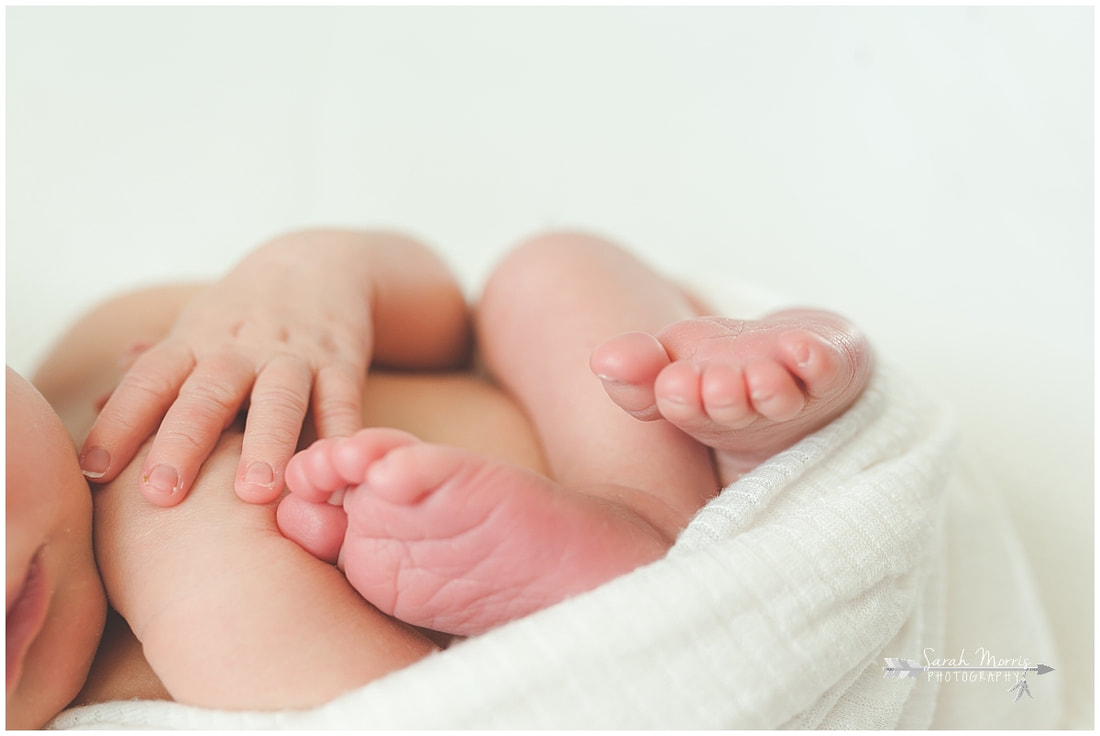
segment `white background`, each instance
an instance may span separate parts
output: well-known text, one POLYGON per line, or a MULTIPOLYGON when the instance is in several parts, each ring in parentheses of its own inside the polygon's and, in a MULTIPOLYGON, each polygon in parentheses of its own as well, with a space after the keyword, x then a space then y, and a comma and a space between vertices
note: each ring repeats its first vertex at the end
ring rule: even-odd
POLYGON ((283 230, 313 225, 394 228, 422 237, 440 250, 473 292, 503 250, 545 227, 583 227, 617 238, 674 275, 712 282, 745 282, 848 314, 868 331, 879 352, 948 397, 958 410, 965 452, 984 458, 1010 503, 1059 638, 1077 725, 1092 725, 1093 575, 1093 12, 1091 8, 181 8, 7 8, 7 362, 27 374, 66 325, 97 300, 131 286, 220 274, 251 247, 283 230))

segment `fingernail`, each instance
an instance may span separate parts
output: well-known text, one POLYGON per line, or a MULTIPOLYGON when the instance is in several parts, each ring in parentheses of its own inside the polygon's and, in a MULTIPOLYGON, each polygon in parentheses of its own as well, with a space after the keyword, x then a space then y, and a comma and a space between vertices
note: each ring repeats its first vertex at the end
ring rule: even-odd
POLYGON ((247 469, 244 478, 245 482, 270 487, 274 481, 274 473, 271 467, 267 463, 258 461, 251 464, 247 469))
POLYGON ((179 474, 175 469, 167 465, 158 465, 147 475, 143 479, 146 485, 158 492, 165 495, 169 495, 178 490, 179 484, 179 474))
POLYGON ((89 450, 80 456, 80 464, 83 474, 90 479, 98 479, 103 477, 106 473, 110 466, 110 455, 102 448, 98 447, 94 447, 89 450))

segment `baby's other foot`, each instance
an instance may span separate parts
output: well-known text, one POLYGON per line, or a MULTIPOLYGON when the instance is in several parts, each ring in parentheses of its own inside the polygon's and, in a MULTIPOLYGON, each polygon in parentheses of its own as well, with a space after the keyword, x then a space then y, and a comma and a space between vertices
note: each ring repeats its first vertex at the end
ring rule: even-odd
POLYGON ((707 316, 678 322, 653 335, 631 332, 611 338, 596 348, 591 359, 591 368, 601 379, 609 396, 624 410, 643 421, 665 419, 700 442, 714 449, 724 484, 732 481, 770 456, 835 419, 860 396, 871 374, 871 353, 865 338, 847 320, 827 312, 806 309, 781 311, 759 320, 736 320, 707 316))
MULTIPOLYGON (((320 507, 335 494, 341 495, 346 520, 336 557, 353 588, 383 612, 416 626, 454 634, 475 634, 557 602, 662 556, 669 542, 647 532, 643 521, 601 500, 566 489, 532 471, 452 447, 425 443, 398 430, 368 429, 347 438, 319 442, 292 458, 286 478, 296 505, 320 507)), ((292 538, 329 550, 340 525, 326 520, 319 545, 312 540, 307 523, 292 525, 292 538)), ((288 515, 299 512, 293 504, 288 515)))

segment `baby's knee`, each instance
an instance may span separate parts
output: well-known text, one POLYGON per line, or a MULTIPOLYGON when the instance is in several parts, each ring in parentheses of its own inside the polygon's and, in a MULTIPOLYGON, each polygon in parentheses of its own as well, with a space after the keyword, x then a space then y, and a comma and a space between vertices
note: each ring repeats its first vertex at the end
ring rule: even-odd
POLYGON ((520 296, 526 299, 536 299, 539 293, 560 291, 563 286, 613 271, 622 260, 630 257, 625 251, 607 239, 594 234, 581 231, 549 231, 527 239, 510 251, 496 267, 486 283, 483 293, 483 303, 501 295, 520 296))
POLYGON ((527 269, 538 271, 555 268, 573 269, 605 260, 626 257, 625 251, 611 240, 591 232, 576 230, 554 230, 538 234, 527 239, 514 248, 501 264, 502 267, 527 269))

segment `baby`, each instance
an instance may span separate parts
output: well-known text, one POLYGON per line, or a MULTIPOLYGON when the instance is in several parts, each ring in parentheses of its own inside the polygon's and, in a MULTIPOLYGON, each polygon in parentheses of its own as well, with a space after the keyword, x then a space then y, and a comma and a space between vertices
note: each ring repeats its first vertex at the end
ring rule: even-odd
MULTIPOLYGON (((243 429, 235 419, 217 437, 191 487, 188 505, 175 510, 153 506, 133 490, 139 486, 139 464, 122 464, 90 495, 71 437, 84 438, 96 416, 95 408, 119 381, 118 359, 129 345, 157 343, 188 322, 226 314, 218 295, 231 294, 243 272, 242 292, 255 276, 268 281, 248 295, 274 298, 258 310, 268 316, 286 292, 277 261, 290 250, 301 256, 302 239, 292 236, 262 249, 260 255, 208 289, 187 286, 152 289, 112 300, 89 313, 64 335, 36 373, 33 386, 9 369, 7 377, 7 727, 41 727, 68 704, 81 705, 111 700, 170 699, 214 707, 271 709, 314 705, 417 660, 437 648, 431 640, 366 604, 341 573, 278 533, 274 504, 246 504, 229 492, 242 452, 243 429), (320 614, 330 626, 316 626, 320 614)), ((427 378, 378 373, 355 403, 365 407, 357 421, 396 426, 442 441, 456 440, 417 404, 418 395, 439 395, 436 406, 462 415, 475 403, 481 410, 467 446, 480 450, 496 447, 511 461, 526 462, 539 453, 525 421, 503 396, 472 376, 454 373, 427 378)), ((381 295, 373 301, 381 324, 358 342, 375 337, 378 355, 408 359, 409 367, 455 367, 464 360, 468 335, 466 320, 450 326, 434 320, 419 335, 406 319, 407 335, 391 335, 385 317, 408 296, 401 290, 393 299, 381 295), (425 341, 427 346, 401 343, 407 337, 425 341)), ((433 267, 446 274, 438 260, 415 242, 391 236, 357 237, 332 234, 305 238, 311 249, 305 262, 286 266, 297 273, 385 250, 376 272, 398 286, 402 275, 385 272, 384 262, 412 264, 421 278, 433 267)), ((432 290, 425 301, 464 301, 461 292, 432 290)))
POLYGON ((394 250, 339 251, 336 258, 314 267, 323 238, 351 237, 328 233, 271 246, 248 265, 249 279, 228 278, 201 321, 185 314, 179 331, 139 359, 94 425, 82 456, 89 477, 110 478, 111 467, 93 462, 109 456, 125 462, 168 410, 141 472, 145 495, 158 504, 178 504, 210 447, 247 398, 251 401, 236 489, 243 499, 265 503, 276 499, 285 481, 291 492, 278 507, 281 532, 323 560, 337 563, 360 594, 383 612, 418 627, 454 634, 476 634, 581 592, 663 556, 692 516, 722 487, 773 454, 834 419, 857 399, 870 376, 870 352, 861 334, 841 317, 813 309, 788 310, 754 322, 701 316, 705 310, 684 291, 615 246, 591 236, 563 232, 534 239, 511 253, 490 277, 475 311, 474 327, 486 369, 528 415, 546 456, 547 474, 381 427, 318 442, 288 463, 311 395, 319 434, 341 436, 355 429, 366 365, 433 366, 464 354, 466 309, 452 280, 425 256, 420 265, 394 250), (293 264, 280 283, 282 302, 257 307, 248 290, 271 279, 272 263, 293 264))
POLYGON ((437 648, 424 629, 466 634, 484 631, 662 556, 691 515, 725 483, 839 414, 857 398, 870 375, 870 350, 852 326, 830 314, 800 309, 751 323, 702 317, 695 301, 619 249, 587 235, 555 234, 533 240, 512 253, 489 280, 471 323, 461 291, 438 259, 420 245, 393 235, 328 232, 297 233, 267 244, 209 289, 160 290, 125 298, 93 313, 64 338, 35 379, 74 437, 82 437, 93 420, 92 397, 116 384, 113 356, 135 339, 147 342, 100 413, 80 455, 84 474, 102 484, 94 491, 97 574, 91 563, 87 495, 62 424, 40 397, 20 403, 11 396, 37 392, 8 373, 8 726, 40 726, 75 696, 77 704, 135 697, 176 699, 215 708, 278 708, 310 706, 415 661, 437 648), (494 384, 461 368, 467 359, 472 330, 494 384), (42 579, 49 590, 83 590, 70 606, 56 591, 42 619, 36 591, 42 579), (308 414, 322 439, 291 461, 308 414), (72 518, 36 521, 48 509, 71 509, 72 518), (103 587, 112 606, 103 636, 103 587), (82 583, 63 582, 61 567, 82 583), (61 631, 60 645, 43 637, 61 631))

